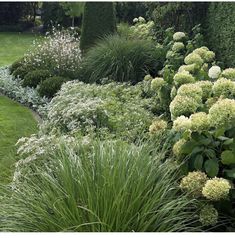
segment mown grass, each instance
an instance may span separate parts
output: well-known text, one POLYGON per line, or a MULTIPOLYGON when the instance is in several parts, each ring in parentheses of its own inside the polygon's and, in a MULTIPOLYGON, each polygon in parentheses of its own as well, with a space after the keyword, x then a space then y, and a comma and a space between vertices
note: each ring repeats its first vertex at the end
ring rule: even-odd
POLYGON ((39 36, 31 33, 27 33, 7 32, 0 32, 0 66, 4 66, 12 64, 13 62, 23 56, 25 52, 29 49, 35 39, 39 36))
POLYGON ((14 169, 14 163, 16 160, 16 149, 15 144, 20 137, 28 136, 37 131, 37 123, 32 114, 30 110, 11 100, 4 96, 0 96, 0 172, 0 183, 6 183, 10 181, 11 176, 14 169))

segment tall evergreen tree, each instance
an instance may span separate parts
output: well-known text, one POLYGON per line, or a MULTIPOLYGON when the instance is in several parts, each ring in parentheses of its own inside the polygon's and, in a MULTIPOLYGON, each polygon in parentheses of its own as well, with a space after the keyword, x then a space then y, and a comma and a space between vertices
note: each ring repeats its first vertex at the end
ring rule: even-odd
POLYGON ((104 36, 112 33, 115 32, 116 28, 116 22, 114 6, 112 2, 86 2, 84 7, 83 22, 82 26, 81 43, 80 41, 81 50, 84 51, 88 49, 90 47, 95 44, 95 42, 104 36))

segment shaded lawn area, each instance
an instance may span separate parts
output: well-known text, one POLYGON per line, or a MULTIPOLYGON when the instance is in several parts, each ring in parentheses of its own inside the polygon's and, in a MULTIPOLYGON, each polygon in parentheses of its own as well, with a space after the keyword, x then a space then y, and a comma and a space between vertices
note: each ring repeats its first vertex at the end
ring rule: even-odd
POLYGON ((11 178, 14 168, 14 164, 16 160, 16 149, 15 145, 19 138, 30 135, 33 133, 37 132, 37 123, 31 111, 27 108, 20 105, 19 103, 15 102, 4 96, 0 96, 0 184, 9 182, 11 178))
POLYGON ((12 64, 15 61, 23 56, 30 47, 35 39, 39 37, 40 36, 31 33, 27 33, 9 32, 0 32, 0 67, 12 64))

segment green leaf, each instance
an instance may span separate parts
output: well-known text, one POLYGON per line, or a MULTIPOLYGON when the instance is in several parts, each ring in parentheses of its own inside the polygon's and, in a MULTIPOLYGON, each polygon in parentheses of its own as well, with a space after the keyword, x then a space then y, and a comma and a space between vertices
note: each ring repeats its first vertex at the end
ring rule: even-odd
POLYGON ((234 141, 234 139, 232 138, 229 139, 224 142, 224 145, 229 145, 233 143, 234 141))
POLYGON ((214 150, 210 149, 206 149, 205 152, 206 156, 210 158, 211 159, 212 159, 216 158, 216 154, 214 150))
POLYGON ((203 165, 203 160, 204 160, 202 155, 200 154, 195 157, 194 166, 196 170, 201 170, 203 165))
POLYGON ((224 135, 225 129, 224 128, 220 128, 216 130, 214 134, 216 138, 217 138, 224 135))
POLYGON ((213 177, 217 176, 217 175, 219 171, 219 166, 218 161, 210 159, 208 160, 204 163, 204 167, 206 172, 208 176, 213 177))
POLYGON ((228 170, 224 170, 225 173, 227 177, 231 178, 235 178, 235 169, 230 169, 228 170))
POLYGON ((225 150, 227 151, 223 151, 221 155, 221 161, 222 163, 227 165, 234 164, 235 162, 235 154, 234 152, 230 150, 225 150))
POLYGON ((197 145, 198 144, 193 141, 188 141, 190 142, 186 142, 182 147, 182 153, 185 154, 190 154, 197 145))

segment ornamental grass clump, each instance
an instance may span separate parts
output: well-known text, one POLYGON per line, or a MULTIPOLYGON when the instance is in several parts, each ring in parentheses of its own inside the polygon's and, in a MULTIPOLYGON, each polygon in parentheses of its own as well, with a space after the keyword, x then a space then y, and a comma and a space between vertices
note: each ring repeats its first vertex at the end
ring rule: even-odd
POLYGON ((31 165, 31 173, 27 173, 13 192, 8 186, 0 196, 0 213, 1 219, 0 230, 5 231, 30 232, 56 232, 60 231, 97 232, 128 232, 132 231, 139 232, 147 232, 200 231, 200 226, 197 222, 198 218, 195 200, 190 198, 185 194, 180 194, 177 182, 177 170, 168 159, 164 163, 161 159, 167 159, 161 155, 167 154, 167 148, 161 150, 162 138, 160 142, 156 143, 154 149, 147 143, 138 146, 119 141, 108 141, 102 142, 95 140, 87 146, 82 145, 79 140, 74 148, 68 143, 59 143, 59 149, 53 151, 45 157, 50 163, 42 163, 41 166, 31 165))
POLYGON ((124 38, 117 35, 113 35, 105 38, 101 40, 92 48, 86 53, 83 60, 81 74, 79 79, 87 83, 90 82, 100 82, 101 79, 106 78, 118 82, 132 82, 130 83, 135 84, 142 81, 147 72, 152 72, 160 70, 163 64, 163 56, 164 58, 163 50, 156 48, 153 42, 146 40, 133 39, 133 40, 124 38))

